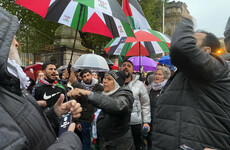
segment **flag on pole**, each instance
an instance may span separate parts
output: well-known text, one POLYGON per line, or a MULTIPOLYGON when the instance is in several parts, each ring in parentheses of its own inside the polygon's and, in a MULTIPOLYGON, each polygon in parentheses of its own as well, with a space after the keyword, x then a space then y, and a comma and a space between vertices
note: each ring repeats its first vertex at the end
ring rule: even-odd
POLYGON ((62 24, 76 29, 83 32, 88 32, 102 35, 107 36, 112 38, 119 37, 125 37, 134 36, 134 35, 125 14, 119 4, 116 0, 16 0, 16 4, 20 5, 36 13, 44 18, 44 19, 62 24))
POLYGON ((126 16, 129 21, 132 28, 133 29, 151 29, 151 28, 146 18, 145 17, 145 16, 141 7, 137 1, 138 0, 123 0, 122 7, 123 11, 124 11, 126 16))
POLYGON ((121 55, 119 55, 118 58, 120 63, 123 63, 123 60, 121 55))

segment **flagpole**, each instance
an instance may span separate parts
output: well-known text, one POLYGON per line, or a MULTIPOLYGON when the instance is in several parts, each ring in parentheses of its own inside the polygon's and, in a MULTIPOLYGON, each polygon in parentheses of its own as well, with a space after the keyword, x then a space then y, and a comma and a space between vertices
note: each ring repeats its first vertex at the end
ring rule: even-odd
POLYGON ((142 72, 141 71, 141 43, 139 41, 139 72, 140 76, 139 79, 141 80, 142 79, 141 76, 142 72))

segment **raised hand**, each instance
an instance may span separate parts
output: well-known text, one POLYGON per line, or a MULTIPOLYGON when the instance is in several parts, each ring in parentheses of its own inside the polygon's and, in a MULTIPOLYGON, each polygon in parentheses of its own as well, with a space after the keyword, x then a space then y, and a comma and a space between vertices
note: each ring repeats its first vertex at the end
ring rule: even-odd
POLYGON ((90 93, 90 91, 82 89, 76 88, 75 89, 68 92, 67 95, 70 97, 75 97, 88 96, 90 93))
POLYGON ((79 118, 81 114, 80 114, 82 110, 81 105, 80 107, 80 103, 78 103, 74 100, 71 100, 67 102, 63 103, 64 99, 64 94, 61 94, 58 100, 55 104, 54 106, 54 110, 58 117, 61 117, 61 115, 66 113, 70 111, 72 112, 73 119, 74 118, 79 118))

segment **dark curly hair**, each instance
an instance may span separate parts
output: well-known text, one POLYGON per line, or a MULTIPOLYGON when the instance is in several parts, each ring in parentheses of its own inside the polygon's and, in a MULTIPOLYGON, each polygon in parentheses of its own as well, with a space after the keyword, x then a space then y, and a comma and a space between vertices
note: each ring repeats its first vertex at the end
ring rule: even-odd
POLYGON ((214 53, 221 48, 221 45, 217 37, 213 34, 209 32, 203 30, 199 30, 194 33, 202 33, 206 35, 206 36, 202 43, 201 47, 207 46, 211 48, 211 52, 214 53))

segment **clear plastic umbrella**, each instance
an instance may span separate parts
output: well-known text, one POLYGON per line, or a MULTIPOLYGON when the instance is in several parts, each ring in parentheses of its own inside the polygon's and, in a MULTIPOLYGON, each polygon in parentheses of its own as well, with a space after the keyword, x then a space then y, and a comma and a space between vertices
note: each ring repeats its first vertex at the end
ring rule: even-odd
POLYGON ((61 70, 67 69, 68 65, 64 65, 60 66, 57 70, 59 73, 63 71, 61 70))
POLYGON ((87 69, 96 71, 105 72, 109 71, 109 69, 108 65, 106 61, 102 56, 94 54, 83 54, 85 55, 81 55, 77 60, 73 66, 73 68, 77 70, 78 69, 87 69))

